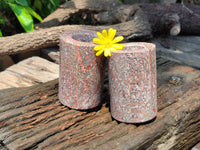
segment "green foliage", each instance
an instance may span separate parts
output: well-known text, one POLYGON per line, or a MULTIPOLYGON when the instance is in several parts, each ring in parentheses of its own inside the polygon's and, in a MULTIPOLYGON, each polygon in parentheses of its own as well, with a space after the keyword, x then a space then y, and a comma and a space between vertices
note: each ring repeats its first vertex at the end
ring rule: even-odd
MULTIPOLYGON (((5 25, 5 23, 4 19, 0 16, 0 27, 5 25)), ((0 37, 4 36, 2 34, 1 28, 0 30, 0 37)))
POLYGON ((41 22, 42 21, 42 17, 41 19, 40 15, 37 14, 33 9, 29 7, 25 7, 27 12, 31 15, 37 19, 41 22))
POLYGON ((33 23, 33 19, 29 12, 27 11, 25 6, 21 6, 16 4, 13 4, 9 3, 9 7, 10 6, 12 10, 15 14, 20 23, 26 32, 32 32, 34 28, 33 23))
POLYGON ((34 28, 33 20, 32 16, 39 20, 40 21, 42 21, 42 19, 33 9, 29 7, 31 1, 29 0, 4 0, 2 1, 4 10, 7 6, 8 5, 14 13, 17 18, 19 21, 19 22, 26 32, 32 32, 34 28))
POLYGON ((52 13, 52 12, 56 10, 56 8, 60 5, 60 1, 58 0, 34 0, 33 8, 36 10, 40 10, 39 11, 43 17, 45 17, 52 13))
MULTIPOLYGON (((34 28, 33 19, 33 17, 40 21, 41 23, 42 19, 40 16, 42 16, 45 17, 55 11, 56 9, 59 5, 59 0, 0 0, 0 10, 3 12, 9 12, 10 10, 11 9, 17 18, 19 22, 23 28, 26 32, 32 32, 34 28), (40 15, 37 13, 38 11, 40 14, 40 15)), ((2 29, 1 25, 2 19, 3 21, 5 25, 5 23, 3 19, 0 15, 0 36, 2 36, 1 28, 2 29)))
POLYGON ((0 29, 0 37, 4 36, 2 35, 2 31, 0 29))
POLYGON ((5 22, 3 18, 3 17, 0 16, 0 26, 1 24, 4 25, 5 23, 5 22))
POLYGON ((18 5, 25 6, 29 6, 28 1, 26 0, 15 0, 15 1, 18 5))

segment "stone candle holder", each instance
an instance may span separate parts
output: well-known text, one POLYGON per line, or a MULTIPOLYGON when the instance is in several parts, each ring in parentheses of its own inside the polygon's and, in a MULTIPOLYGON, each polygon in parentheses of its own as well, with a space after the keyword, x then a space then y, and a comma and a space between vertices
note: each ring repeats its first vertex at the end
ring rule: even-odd
POLYGON ((117 120, 122 122, 133 123, 142 123, 148 121, 152 119, 156 116, 157 112, 157 99, 156 68, 156 49, 154 44, 144 43, 131 43, 125 44, 125 48, 121 51, 117 51, 116 53, 112 53, 112 55, 109 59, 109 79, 110 99, 111 113, 113 117, 117 120))
POLYGON ((59 99, 62 104, 71 108, 84 110, 93 108, 99 105, 101 101, 101 95, 103 79, 103 59, 100 57, 96 57, 93 49, 95 45, 93 42, 93 38, 96 37, 96 32, 92 31, 84 30, 71 30, 62 34, 60 38, 60 67, 59 90, 59 99))

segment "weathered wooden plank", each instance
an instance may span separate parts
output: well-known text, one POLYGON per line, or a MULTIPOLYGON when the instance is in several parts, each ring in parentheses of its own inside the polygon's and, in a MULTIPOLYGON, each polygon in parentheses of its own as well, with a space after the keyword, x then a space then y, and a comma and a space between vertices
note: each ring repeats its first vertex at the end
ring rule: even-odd
POLYGON ((0 73, 0 90, 2 89, 14 87, 22 87, 31 86, 37 84, 42 83, 58 78, 59 70, 59 66, 56 64, 39 57, 31 57, 16 64, 6 69, 5 71, 1 72, 0 73))
POLYGON ((111 116, 109 110, 109 99, 106 99, 103 105, 95 109, 87 111, 80 111, 69 109, 66 107, 62 106, 58 100, 58 81, 56 80, 43 84, 31 87, 9 90, 3 90, 4 94, 0 94, 0 139, 10 150, 21 149, 88 149, 143 149, 189 149, 200 140, 200 131, 198 130, 200 125, 200 71, 190 67, 176 64, 170 61, 159 58, 157 59, 158 71, 158 108, 159 110, 157 118, 152 122, 137 125, 121 123, 114 120, 111 116))
POLYGON ((59 64, 60 60, 58 59, 60 59, 59 54, 60 54, 59 49, 59 47, 52 47, 50 48, 42 49, 41 52, 43 57, 44 57, 53 61, 54 63, 59 64))
POLYGON ((176 62, 194 67, 200 68, 200 36, 170 36, 168 37, 161 37, 153 41, 156 45, 157 51, 157 55, 158 55, 164 58, 169 59, 176 62))
POLYGON ((8 150, 1 142, 0 144, 0 150, 8 150))
POLYGON ((194 146, 191 150, 200 150, 200 142, 194 146))

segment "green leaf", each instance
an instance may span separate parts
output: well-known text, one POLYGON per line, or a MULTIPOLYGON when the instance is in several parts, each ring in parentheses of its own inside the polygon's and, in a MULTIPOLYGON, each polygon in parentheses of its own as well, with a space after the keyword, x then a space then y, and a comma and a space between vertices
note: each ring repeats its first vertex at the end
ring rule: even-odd
POLYGON ((54 11, 56 8, 57 6, 58 8, 59 4, 59 0, 48 0, 51 2, 48 4, 52 4, 54 11))
POLYGON ((0 16, 0 24, 6 25, 5 24, 5 22, 2 16, 0 16))
POLYGON ((16 4, 9 3, 9 5, 12 10, 16 16, 22 26, 26 32, 32 32, 34 27, 33 23, 33 19, 31 15, 29 13, 24 6, 20 6, 16 4))
POLYGON ((54 3, 57 8, 60 4, 60 1, 58 0, 53 0, 54 3))
POLYGON ((4 36, 2 34, 1 28, 0 30, 0 37, 4 36))
POLYGON ((29 7, 31 4, 31 0, 27 0, 28 4, 29 7))
POLYGON ((55 0, 49 0, 50 3, 54 6, 56 6, 55 2, 53 1, 55 0))
POLYGON ((39 14, 36 13, 33 9, 29 7, 25 7, 26 9, 30 14, 41 22, 42 20, 42 19, 39 14))
POLYGON ((42 9, 42 4, 40 0, 35 0, 33 6, 37 9, 41 11, 42 9))
POLYGON ((0 9, 4 10, 5 9, 8 7, 8 4, 3 0, 4 1, 0 0, 0 9))
POLYGON ((23 6, 29 6, 28 2, 26 1, 28 0, 15 0, 16 3, 23 6))

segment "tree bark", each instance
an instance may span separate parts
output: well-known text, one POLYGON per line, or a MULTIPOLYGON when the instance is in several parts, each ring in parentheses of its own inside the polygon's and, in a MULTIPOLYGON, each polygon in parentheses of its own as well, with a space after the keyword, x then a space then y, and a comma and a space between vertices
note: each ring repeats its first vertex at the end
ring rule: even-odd
MULTIPOLYGON (((157 35, 162 34, 176 35, 180 34, 195 35, 200 35, 200 7, 199 5, 195 5, 169 4, 141 4, 139 6, 147 17, 151 25, 152 30, 153 34, 157 35)), ((138 8, 134 5, 121 5, 119 8, 119 6, 114 9, 113 8, 105 12, 101 12, 97 15, 96 19, 100 22, 104 22, 103 23, 107 22, 111 24, 112 23, 128 21, 129 20, 134 19, 135 15, 134 10, 135 12, 138 8), (119 14, 121 14, 117 17, 115 17, 119 14), (120 10, 122 9, 123 11, 120 10)))
POLYGON ((99 1, 92 2, 94 1, 85 0, 81 1, 77 0, 73 0, 66 3, 63 8, 59 8, 56 12, 49 16, 47 20, 48 20, 49 24, 46 24, 45 20, 38 26, 44 27, 54 26, 58 24, 57 22, 59 20, 59 24, 63 24, 67 22, 66 20, 78 13, 88 12, 89 11, 93 18, 97 22, 103 24, 112 24, 119 23, 131 20, 137 18, 137 11, 141 8, 144 13, 147 17, 151 25, 153 33, 157 35, 158 34, 163 34, 178 35, 179 33, 184 34, 196 35, 200 35, 200 6, 198 5, 186 4, 188 5, 176 4, 150 4, 130 5, 126 5, 117 2, 113 3, 106 0, 99 1), (62 13, 65 8, 67 13, 72 8, 78 11, 73 14, 66 13, 62 13))
POLYGON ((143 11, 147 16, 151 25, 153 33, 160 34, 167 31, 165 31, 165 26, 167 25, 165 20, 163 17, 167 14, 176 14, 179 16, 180 20, 181 30, 181 34, 200 35, 200 6, 198 5, 184 5, 187 7, 185 7, 181 4, 144 4, 139 6, 143 9, 143 11))
POLYGON ((189 67, 176 64, 170 61, 157 58, 157 64, 158 68, 157 72, 158 76, 158 114, 156 119, 150 122, 143 124, 127 124, 118 122, 111 118, 109 110, 109 98, 105 98, 103 105, 95 109, 87 111, 80 111, 69 109, 61 105, 58 99, 58 81, 56 80, 43 84, 27 88, 13 89, 4 90, 0 92, 0 139, 5 147, 11 150, 22 149, 98 149, 117 149, 121 150, 128 149, 132 149, 136 150, 141 149, 170 149, 174 150, 181 149, 186 150, 190 148, 194 145, 199 142, 200 136, 200 132, 199 128, 200 122, 200 103, 199 99, 200 95, 200 71, 189 67))
MULTIPOLYGON (((36 29, 41 28, 45 28, 59 25, 68 24, 74 24, 69 22, 69 19, 76 15, 76 14, 82 14, 87 12, 93 15, 96 13, 108 10, 113 6, 116 7, 121 5, 121 3, 115 0, 104 0, 103 2, 98 0, 76 0, 71 0, 73 1, 69 1, 62 5, 54 12, 48 16, 40 23, 36 25, 36 29)), ((81 15, 78 16, 80 17, 81 15)), ((79 19, 81 18, 77 18, 79 19)))
POLYGON ((44 19, 43 20, 43 21, 35 26, 35 29, 44 28, 46 28, 56 26, 62 25, 66 23, 70 18, 71 17, 77 13, 79 13, 79 9, 71 8, 67 8, 59 7, 56 11, 51 14, 44 19))
MULTIPOLYGON (((137 19, 138 20, 133 20, 126 22, 109 26, 96 26, 76 25, 67 25, 37 30, 30 33, 24 33, 11 36, 7 37, 4 37, 0 38, 0 55, 13 54, 17 53, 30 51, 35 50, 39 50, 39 49, 48 47, 55 46, 59 43, 59 35, 65 31, 73 29, 84 29, 96 31, 100 31, 104 29, 114 28, 118 31, 117 34, 125 37, 125 40, 128 40, 140 38, 146 39, 144 38, 150 38, 151 34, 151 31, 149 23, 146 20, 142 19, 137 19)), ((142 12, 138 14, 141 18, 143 17, 143 16, 142 12)))

